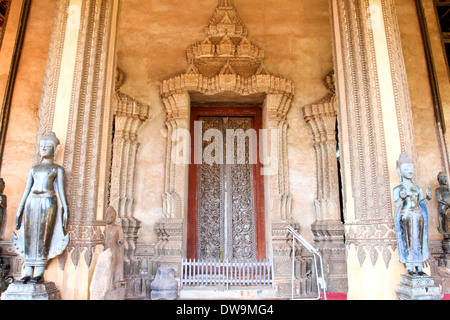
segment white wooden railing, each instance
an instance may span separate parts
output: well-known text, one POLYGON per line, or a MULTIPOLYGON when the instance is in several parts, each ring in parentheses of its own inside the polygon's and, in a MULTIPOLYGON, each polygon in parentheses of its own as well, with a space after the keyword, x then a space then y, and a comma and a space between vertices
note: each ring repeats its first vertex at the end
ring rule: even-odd
POLYGON ((229 289, 229 286, 255 286, 268 285, 273 286, 273 267, 270 260, 266 260, 259 262, 230 262, 202 261, 183 259, 181 271, 181 286, 225 286, 229 289))

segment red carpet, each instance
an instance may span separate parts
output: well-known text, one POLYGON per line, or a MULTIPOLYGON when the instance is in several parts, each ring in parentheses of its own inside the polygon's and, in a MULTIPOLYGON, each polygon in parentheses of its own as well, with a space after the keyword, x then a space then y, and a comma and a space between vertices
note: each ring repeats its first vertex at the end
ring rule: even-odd
MULTIPOLYGON (((327 300, 347 300, 347 294, 343 293, 328 293, 326 294, 327 300)), ((450 300, 450 294, 445 294, 442 300, 450 300)), ((323 299, 323 294, 322 297, 321 295, 322 299, 323 299)))
MULTIPOLYGON (((343 293, 327 293, 326 296, 327 300, 347 300, 347 294, 343 293)), ((324 295, 321 295, 322 300, 324 297, 324 295)))

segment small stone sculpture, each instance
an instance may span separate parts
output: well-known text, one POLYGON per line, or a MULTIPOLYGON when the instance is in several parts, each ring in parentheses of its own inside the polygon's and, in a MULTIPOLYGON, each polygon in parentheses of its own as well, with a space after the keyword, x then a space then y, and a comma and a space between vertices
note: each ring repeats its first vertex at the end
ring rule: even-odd
POLYGON ((40 164, 33 167, 30 171, 26 188, 16 216, 16 229, 19 230, 18 234, 13 233, 11 241, 16 252, 24 258, 25 276, 19 281, 24 284, 43 282, 43 274, 49 260, 61 254, 65 249, 69 241, 69 235, 67 235, 68 209, 64 188, 64 169, 53 162, 59 142, 55 134, 52 132, 45 135, 40 142, 40 153, 42 160, 40 164))
POLYGON ((122 226, 116 224, 116 220, 117 214, 114 208, 110 206, 106 212, 105 245, 105 249, 99 256, 91 284, 90 295, 90 300, 123 300, 125 297, 125 291, 122 285, 123 281, 124 245, 124 235, 122 226))
POLYGON ((124 235, 123 231, 122 226, 116 224, 117 213, 114 208, 110 206, 106 212, 106 219, 105 242, 105 248, 111 250, 112 256, 112 269, 113 267, 111 290, 119 289, 123 280, 123 272, 124 250, 124 235))
POLYGON ((151 284, 151 300, 176 300, 178 297, 178 284, 175 278, 175 272, 173 268, 169 267, 159 267, 154 280, 151 284))
POLYGON ((399 261, 405 264, 407 271, 410 275, 416 274, 421 275, 425 275, 422 270, 423 264, 429 257, 428 238, 428 201, 431 200, 431 187, 427 187, 426 198, 423 197, 421 188, 413 183, 412 179, 414 175, 414 167, 413 160, 405 154, 401 154, 397 162, 397 170, 400 176, 401 184, 393 189, 393 197, 396 209, 395 214, 395 225, 399 257, 399 261))

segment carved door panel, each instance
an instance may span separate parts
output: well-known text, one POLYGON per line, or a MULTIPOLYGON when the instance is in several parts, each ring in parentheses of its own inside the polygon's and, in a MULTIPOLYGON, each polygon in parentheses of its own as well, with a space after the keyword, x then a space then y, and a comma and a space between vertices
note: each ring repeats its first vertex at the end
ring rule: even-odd
POLYGON ((255 261, 265 256, 265 244, 260 243, 265 238, 261 236, 261 218, 263 206, 260 202, 263 198, 259 193, 262 186, 254 176, 258 175, 257 152, 257 146, 258 140, 255 128, 256 120, 254 116, 235 116, 235 108, 230 116, 220 116, 198 115, 194 116, 195 121, 201 121, 202 125, 202 163, 190 165, 195 166, 195 170, 189 170, 194 177, 189 181, 195 182, 190 185, 190 217, 188 224, 195 223, 196 227, 187 228, 196 236, 188 236, 188 256, 206 260, 255 261))

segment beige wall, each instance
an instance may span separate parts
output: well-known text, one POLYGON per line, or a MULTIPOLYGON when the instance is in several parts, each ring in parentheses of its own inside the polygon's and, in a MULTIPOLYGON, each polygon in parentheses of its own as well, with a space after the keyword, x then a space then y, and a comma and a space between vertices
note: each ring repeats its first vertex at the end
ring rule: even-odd
MULTIPOLYGON (((159 82, 184 72, 187 66, 186 57, 186 47, 204 39, 204 30, 216 6, 216 1, 193 0, 186 6, 180 6, 178 0, 151 1, 123 0, 119 34, 118 65, 125 73, 127 78, 122 88, 123 92, 151 105, 151 117, 139 131, 140 147, 137 160, 135 215, 142 223, 139 242, 153 242, 157 240, 153 226, 162 216, 162 197, 164 189, 164 170, 166 142, 165 110, 159 96, 159 82)), ((327 93, 322 80, 333 68, 328 0, 235 0, 235 6, 249 32, 249 39, 265 49, 265 66, 268 71, 293 81, 296 87, 296 93, 288 117, 289 126, 288 134, 290 178, 294 218, 302 224, 301 232, 312 240, 309 225, 314 222, 315 176, 315 160, 311 135, 303 119, 300 108, 321 98, 327 93)), ((34 149, 37 114, 40 99, 55 4, 55 0, 49 1, 33 2, 14 94, 1 174, 6 183, 5 193, 8 197, 8 220, 5 238, 9 238, 14 226, 14 217, 23 192, 34 149)), ((431 185, 434 190, 437 186, 436 175, 442 169, 434 124, 431 94, 418 23, 413 0, 397 0, 397 10, 411 95, 416 138, 420 160, 418 171, 421 187, 431 185)), ((5 54, 12 45, 15 33, 14 29, 20 9, 12 7, 1 53, 5 54)), ((435 231, 437 226, 436 205, 432 200, 430 208, 431 238, 436 240, 440 235, 435 231)), ((0 80, 4 80, 6 67, 0 64, 0 80)))
MULTIPOLYGON (((137 158, 137 167, 135 205, 135 216, 143 223, 138 237, 140 242, 152 242, 157 240, 152 226, 162 217, 162 197, 164 189, 164 170, 166 142, 165 110, 159 96, 159 83, 185 71, 187 66, 186 51, 189 46, 204 39, 204 30, 213 14, 217 4, 214 0, 207 1, 199 0, 190 1, 188 6, 180 6, 177 0, 154 1, 124 0, 119 31, 118 66, 125 72, 126 79, 121 91, 151 105, 151 116, 139 133, 140 148, 137 158)), ((309 225, 315 221, 314 212, 315 182, 315 156, 312 144, 312 136, 303 119, 300 108, 321 98, 328 93, 322 81, 332 69, 331 31, 328 9, 328 0, 235 0, 235 6, 243 22, 247 27, 249 40, 265 49, 265 66, 267 71, 293 81, 296 87, 296 94, 289 113, 288 146, 291 190, 293 197, 292 209, 294 218, 302 224, 302 233, 312 241, 309 225)))
MULTIPOLYGON (((165 1, 160 5, 155 1, 143 2, 136 0, 124 0, 119 34, 118 65, 128 76, 121 90, 151 105, 151 117, 141 129, 139 135, 141 145, 138 155, 135 207, 135 215, 142 223, 139 242, 157 241, 152 227, 162 214, 162 196, 164 188, 164 170, 166 133, 164 108, 160 100, 158 86, 160 82, 183 72, 186 67, 186 50, 188 46, 203 39, 204 31, 216 5, 215 1, 191 1, 189 7, 179 7, 177 1, 165 1)), ((294 81, 296 92, 288 117, 289 127, 288 134, 290 179, 293 202, 292 208, 294 217, 302 226, 301 231, 311 240, 309 225, 315 221, 313 202, 315 198, 315 160, 310 132, 303 119, 300 108, 323 97, 327 93, 322 80, 332 69, 331 41, 328 0, 272 0, 260 1, 254 0, 242 1, 236 0, 235 5, 242 20, 248 29, 249 39, 265 49, 265 65, 268 71, 294 81)), ((429 184, 434 190, 437 186, 436 176, 442 167, 435 127, 431 92, 419 25, 413 0, 397 0, 397 11, 411 96, 416 139, 419 155, 419 166, 417 170, 417 182, 425 189, 429 184)), ((436 229, 437 224, 436 203, 432 201, 430 205, 431 240, 441 238, 436 229)))
MULTIPOLYGON (((26 185, 29 170, 32 164, 39 107, 52 25, 56 0, 49 1, 32 1, 28 23, 25 37, 12 100, 10 118, 6 136, 4 155, 1 171, 1 176, 5 181, 6 186, 4 192, 7 197, 8 204, 7 213, 7 222, 4 239, 10 239, 12 232, 15 228, 15 216, 26 185)), ((21 1, 13 1, 3 43, 0 54, 1 58, 6 52, 12 52, 16 35, 18 19, 20 15, 21 1)), ((0 65, 0 81, 5 80, 9 71, 9 66, 0 65)), ((0 94, 3 100, 4 90, 0 94)))

